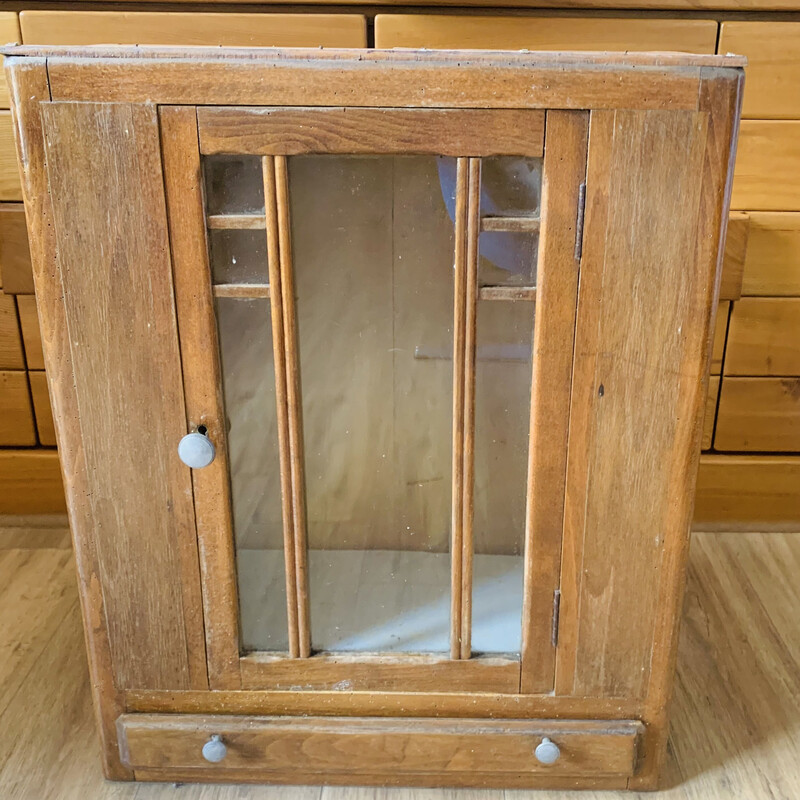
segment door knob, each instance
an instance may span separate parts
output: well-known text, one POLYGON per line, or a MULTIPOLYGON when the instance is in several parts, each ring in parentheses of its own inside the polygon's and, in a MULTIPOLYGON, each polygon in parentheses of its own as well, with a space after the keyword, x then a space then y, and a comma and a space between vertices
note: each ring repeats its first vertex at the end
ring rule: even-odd
POLYGON ((535 750, 534 754, 538 761, 543 764, 548 765, 555 763, 560 756, 560 748, 552 741, 545 736, 535 750))
POLYGON ((212 463, 215 457, 215 448, 213 442, 203 433, 197 432, 193 432, 184 436, 180 441, 178 447, 178 455, 182 462, 190 468, 197 469, 205 467, 212 463))
POLYGON ((221 761, 226 757, 227 749, 220 735, 212 735, 208 741, 202 746, 202 755, 205 760, 211 763, 217 763, 221 761))

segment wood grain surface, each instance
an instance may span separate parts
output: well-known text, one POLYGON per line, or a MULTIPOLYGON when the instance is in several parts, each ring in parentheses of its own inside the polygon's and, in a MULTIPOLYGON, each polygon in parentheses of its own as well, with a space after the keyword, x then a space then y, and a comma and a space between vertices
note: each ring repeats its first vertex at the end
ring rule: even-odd
POLYGON ((106 619, 115 684, 121 688, 188 688, 191 684, 191 642, 201 621, 185 614, 182 591, 196 579, 197 564, 182 563, 181 552, 195 537, 190 471, 178 461, 176 446, 186 428, 171 271, 157 113, 154 106, 44 104, 41 111, 49 149, 47 165, 55 228, 59 231, 58 265, 64 292, 65 320, 72 356, 77 402, 82 419, 92 419, 92 426, 79 425, 89 468, 85 476, 68 475, 68 489, 73 501, 88 504, 94 526, 102 526, 105 535, 95 539, 107 613, 106 619))
POLYGON ((375 47, 383 48, 484 49, 546 51, 679 51, 694 53, 715 53, 717 23, 710 19, 597 18, 579 17, 549 17, 542 15, 519 17, 439 15, 433 14, 378 14, 375 19, 375 47))
POLYGON ((455 110, 324 108, 276 108, 250 109, 218 107, 197 109, 201 152, 205 154, 234 153, 261 155, 295 155, 309 153, 374 153, 408 155, 429 153, 446 156, 541 155, 544 135, 544 112, 509 109, 489 111, 474 109, 455 110))

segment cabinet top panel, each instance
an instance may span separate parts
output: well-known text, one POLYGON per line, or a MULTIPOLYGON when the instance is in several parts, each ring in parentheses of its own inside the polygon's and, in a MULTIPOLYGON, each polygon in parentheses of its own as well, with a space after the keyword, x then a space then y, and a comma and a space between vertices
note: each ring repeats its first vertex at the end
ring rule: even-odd
POLYGON ((205 62, 250 61, 262 62, 291 61, 312 61, 327 62, 354 59, 368 63, 448 63, 457 61, 467 68, 474 64, 498 63, 533 66, 558 65, 573 68, 611 66, 704 67, 744 67, 747 62, 745 56, 731 55, 694 54, 679 52, 626 52, 494 50, 483 50, 343 49, 251 47, 166 46, 128 45, 9 45, 0 48, 0 54, 7 56, 45 57, 49 59, 173 59, 205 62), (468 53, 468 61, 463 60, 468 53))
POLYGON ((452 108, 698 109, 701 81, 739 80, 744 57, 665 53, 379 50, 102 46, 68 47, 17 46, 2 49, 13 84, 15 71, 34 58, 46 63, 52 100, 99 102, 147 102, 163 104, 452 108))

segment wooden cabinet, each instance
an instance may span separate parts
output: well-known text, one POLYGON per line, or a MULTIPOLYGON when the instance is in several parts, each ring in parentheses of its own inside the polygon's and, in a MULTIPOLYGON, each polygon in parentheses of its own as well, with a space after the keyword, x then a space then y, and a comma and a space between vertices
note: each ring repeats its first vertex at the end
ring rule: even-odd
POLYGON ((121 779, 637 788, 654 787, 663 756, 688 532, 704 414, 729 175, 742 75, 739 60, 715 56, 235 50, 20 48, 6 58, 18 128, 41 329, 73 526, 106 774, 121 779))

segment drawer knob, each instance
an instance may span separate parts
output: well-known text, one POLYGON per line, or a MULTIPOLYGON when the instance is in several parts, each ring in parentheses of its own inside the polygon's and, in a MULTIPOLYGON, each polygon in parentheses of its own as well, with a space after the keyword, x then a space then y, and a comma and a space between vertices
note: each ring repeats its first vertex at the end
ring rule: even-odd
POLYGON ((182 462, 189 467, 195 469, 199 469, 207 466, 212 463, 215 457, 215 448, 213 443, 204 433, 198 432, 193 432, 184 436, 180 441, 178 448, 178 455, 182 462))
POLYGON ((203 758, 210 763, 217 763, 222 761, 226 756, 227 752, 227 748, 220 735, 212 735, 208 741, 203 745, 202 752, 203 758))
POLYGON ((546 736, 536 748, 534 754, 538 761, 543 764, 548 765, 555 763, 560 756, 560 748, 546 736))

